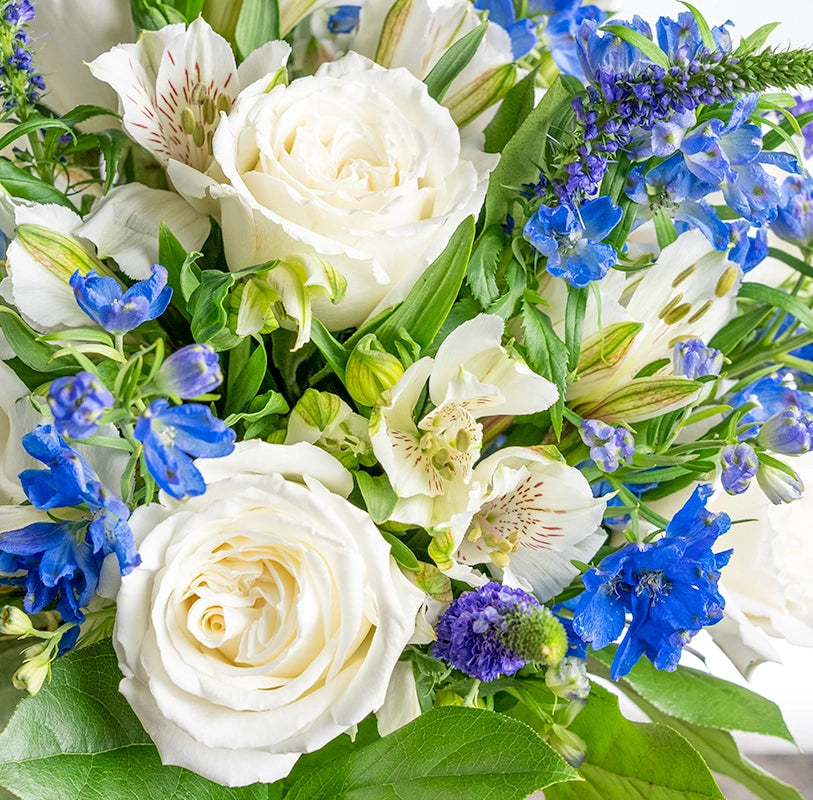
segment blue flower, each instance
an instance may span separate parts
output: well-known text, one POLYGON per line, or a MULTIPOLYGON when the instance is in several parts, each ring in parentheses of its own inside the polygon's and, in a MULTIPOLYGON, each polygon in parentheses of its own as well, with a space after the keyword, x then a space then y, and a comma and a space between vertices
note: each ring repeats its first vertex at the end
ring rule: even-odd
POLYGON ((155 385, 162 392, 186 399, 196 397, 216 389, 222 382, 223 378, 219 363, 219 355, 207 344, 193 344, 180 349, 165 360, 159 369, 155 379, 155 385))
POLYGON ((776 505, 793 502, 802 498, 805 487, 801 480, 794 470, 784 465, 775 466, 760 462, 757 478, 758 484, 770 502, 776 505))
POLYGON ((158 485, 172 497, 179 498, 204 494, 206 487, 203 477, 193 463, 191 457, 215 458, 227 455, 234 450, 235 433, 220 420, 214 417, 207 407, 199 404, 189 404, 171 407, 165 399, 154 400, 138 420, 134 432, 135 438, 143 443, 144 457, 146 466, 158 485))
MULTIPOLYGON (((739 420, 741 424, 764 422, 772 416, 790 407, 795 407, 813 414, 813 393, 798 390, 789 372, 763 377, 729 398, 726 403, 734 408, 738 408, 747 403, 753 403, 757 405, 739 420)), ((757 435, 758 427, 755 423, 742 432, 739 438, 749 438, 757 435)))
POLYGON ((32 21, 35 17, 35 12, 30 0, 20 0, 20 2, 10 2, 5 5, 3 13, 4 20, 14 25, 20 25, 32 21))
POLYGON ((720 452, 721 466, 722 464, 721 482, 725 491, 730 494, 735 495, 745 492, 756 474, 759 466, 758 458, 754 450, 749 444, 743 442, 735 445, 726 445, 720 452))
POLYGON ((542 663, 559 663, 567 651, 567 635, 560 622, 531 595, 520 589, 508 587, 493 582, 459 596, 439 619, 437 626, 437 638, 432 647, 432 656, 441 658, 470 676, 487 682, 504 675, 511 675, 533 660, 542 663))
POLYGON ((616 428, 600 420, 585 420, 580 427, 579 432, 583 442, 590 448, 590 458, 605 472, 613 472, 620 466, 620 462, 630 459, 635 452, 634 441, 630 432, 622 427, 616 428))
MULTIPOLYGON (((697 21, 692 13, 687 11, 679 13, 677 19, 661 16, 656 24, 656 36, 659 47, 669 56, 671 61, 682 60, 693 60, 702 53, 705 47, 697 21)), ((726 31, 726 26, 734 23, 728 21, 719 26, 714 26, 711 31, 717 51, 728 52, 732 49, 731 35, 726 31)))
MULTIPOLYGON (((599 21, 587 18, 582 21, 576 33, 577 53, 585 76, 592 81, 602 68, 613 73, 634 73, 650 65, 651 61, 642 54, 640 50, 614 34, 599 30, 599 21)), ((648 23, 636 14, 631 21, 613 20, 613 24, 627 27, 652 40, 652 31, 648 23)))
POLYGON ((101 483, 95 471, 81 455, 64 441, 52 425, 41 425, 23 437, 22 444, 28 454, 45 464, 47 470, 29 469, 20 474, 20 482, 27 497, 34 506, 44 510, 85 505, 92 515, 88 530, 94 553, 116 554, 122 574, 130 572, 140 561, 127 520, 130 515, 129 509, 114 492, 101 483))
MULTIPOLYGON (((607 15, 603 10, 594 5, 579 6, 578 1, 562 9, 548 19, 542 33, 542 37, 556 65, 561 72, 567 75, 572 75, 583 80, 586 78, 578 54, 576 42, 576 34, 583 20, 594 20, 599 26, 603 23, 607 15)), ((533 5, 529 2, 529 9, 533 5)))
POLYGON ((797 246, 804 251, 813 250, 813 178, 809 175, 802 176, 791 176, 785 179, 780 190, 779 204, 776 217, 770 224, 771 229, 777 236, 797 246))
POLYGON ((114 400, 113 396, 96 375, 86 371, 82 371, 73 376, 62 377, 53 381, 49 390, 48 402, 54 417, 56 427, 59 433, 78 439, 86 438, 96 432, 99 422, 105 411, 113 406, 114 400))
POLYGON ((728 259, 740 265, 744 274, 752 270, 762 262, 768 255, 768 241, 767 230, 763 228, 752 229, 751 223, 744 220, 736 220, 727 224, 731 248, 728 253, 728 259), (748 235, 751 230, 755 230, 753 236, 748 235))
POLYGON ((691 379, 713 375, 719 375, 723 364, 723 355, 721 351, 707 346, 700 339, 695 338, 676 343, 673 349, 673 363, 675 374, 691 379))
POLYGON ((151 277, 135 284, 124 293, 121 286, 114 278, 98 276, 95 270, 91 270, 83 277, 78 270, 71 276, 70 281, 77 302, 81 309, 108 332, 118 335, 131 331, 147 320, 155 319, 162 314, 170 302, 172 290, 167 284, 167 270, 159 265, 153 265, 151 272, 151 277))
POLYGON ((775 414, 762 424, 757 439, 759 444, 777 453, 788 455, 798 455, 808 452, 813 446, 813 414, 803 410, 796 406, 791 406, 775 414))
POLYGON ((327 22, 327 29, 332 34, 350 34, 358 28, 360 15, 360 6, 352 5, 342 5, 334 8, 327 22))
POLYGON ((536 46, 537 40, 535 31, 536 27, 535 23, 526 18, 517 21, 512 0, 475 0, 474 7, 479 10, 488 11, 490 21, 500 26, 508 33, 511 43, 512 55, 515 60, 520 58, 528 53, 536 46))
POLYGON ((601 279, 617 261, 617 254, 613 247, 601 242, 619 222, 622 212, 608 197, 600 197, 582 204, 576 211, 568 205, 561 205, 554 209, 543 205, 533 214, 524 227, 524 235, 535 249, 547 258, 546 268, 550 274, 566 279, 571 286, 585 288, 591 281, 601 279))
POLYGON ((603 559, 597 568, 590 569, 583 577, 585 591, 580 597, 573 621, 574 630, 597 651, 616 640, 624 631, 627 615, 631 615, 631 621, 613 660, 611 676, 615 681, 627 674, 642 656, 648 657, 658 669, 675 670, 683 647, 700 629, 722 620, 724 601, 717 588, 720 570, 728 561, 731 551, 715 554, 711 549, 717 538, 730 528, 730 518, 725 514, 711 514, 704 503, 713 491, 709 485, 698 488, 669 524, 663 537, 654 543, 630 543, 603 559))

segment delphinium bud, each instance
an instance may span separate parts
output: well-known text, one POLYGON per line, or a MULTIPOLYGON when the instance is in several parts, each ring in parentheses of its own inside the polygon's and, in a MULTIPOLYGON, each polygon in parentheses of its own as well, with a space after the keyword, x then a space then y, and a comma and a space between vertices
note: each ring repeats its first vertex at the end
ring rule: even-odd
POLYGON ((196 397, 212 391, 222 383, 223 378, 219 362, 219 355, 207 344, 193 344, 182 348, 168 357, 160 367, 154 381, 156 388, 165 393, 186 399, 196 397))
POLYGON ((600 420, 585 420, 580 427, 580 433, 582 440, 590 449, 590 456, 604 472, 611 472, 617 470, 622 461, 629 460, 635 452, 634 441, 629 431, 622 427, 616 428, 600 420))
POLYGON ((748 444, 743 442, 735 445, 727 445, 721 451, 720 456, 722 468, 721 479, 723 487, 727 493, 734 495, 740 494, 746 491, 752 479, 757 473, 759 463, 754 449, 748 444))
POLYGON ((82 371, 75 375, 59 378, 53 381, 49 390, 48 400, 57 430, 60 434, 70 436, 76 439, 83 439, 95 433, 99 426, 99 422, 105 411, 114 405, 114 397, 97 376, 87 371, 82 371))

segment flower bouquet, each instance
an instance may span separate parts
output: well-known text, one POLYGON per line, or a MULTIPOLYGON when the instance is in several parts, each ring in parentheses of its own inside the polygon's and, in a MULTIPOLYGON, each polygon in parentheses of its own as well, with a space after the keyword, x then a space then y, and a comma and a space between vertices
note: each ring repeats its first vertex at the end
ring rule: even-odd
POLYGON ((813 51, 767 47, 771 24, 743 37, 688 8, 675 18, 621 20, 577 0, 369 0, 338 6, 321 0, 39 0, 7 0, 0 21, 2 304, 0 436, 0 627, 6 727, 0 738, 0 784, 22 800, 121 798, 272 800, 525 798, 542 789, 549 798, 723 798, 711 771, 732 777, 764 800, 802 797, 739 753, 732 730, 793 739, 776 705, 686 662, 702 629, 745 675, 773 654, 768 635, 813 645, 812 577, 799 557, 811 506, 803 484, 813 479, 813 179, 805 170, 813 110, 791 90, 813 84, 813 51), (651 722, 630 721, 618 709, 625 695, 651 722))

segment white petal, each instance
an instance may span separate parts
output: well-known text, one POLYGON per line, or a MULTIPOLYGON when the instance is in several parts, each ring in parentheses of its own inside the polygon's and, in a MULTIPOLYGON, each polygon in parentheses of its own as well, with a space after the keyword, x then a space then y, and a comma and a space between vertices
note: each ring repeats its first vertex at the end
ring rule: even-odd
POLYGON ((378 733, 383 737, 407 724, 418 717, 421 713, 414 676, 412 662, 399 662, 394 669, 388 686, 384 704, 376 713, 378 733))

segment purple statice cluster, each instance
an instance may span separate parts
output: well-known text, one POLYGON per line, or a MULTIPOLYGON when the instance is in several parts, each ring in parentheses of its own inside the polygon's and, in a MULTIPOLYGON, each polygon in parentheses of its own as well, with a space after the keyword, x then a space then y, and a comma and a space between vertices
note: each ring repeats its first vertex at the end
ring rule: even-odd
POLYGON ((471 592, 466 592, 457 597, 440 618, 437 625, 437 638, 432 647, 432 656, 442 659, 473 678, 487 682, 505 675, 512 675, 529 663, 558 664, 568 651, 567 633, 556 616, 525 591, 491 582, 471 592))
POLYGON ((4 5, 0 22, 0 90, 3 96, 3 108, 9 110, 37 103, 45 89, 44 78, 37 72, 30 46, 30 36, 25 26, 36 16, 31 0, 12 0, 4 5))
POLYGON ((579 431, 582 441, 589 447, 590 457, 603 471, 608 473, 617 470, 623 461, 627 461, 634 455, 635 449, 633 437, 628 429, 621 427, 615 427, 601 420, 587 419, 581 425, 579 431))
POLYGON ((661 538, 651 543, 630 543, 603 559, 597 567, 589 570, 583 577, 585 588, 577 604, 573 621, 573 629, 596 650, 604 648, 625 633, 612 662, 611 675, 614 681, 627 674, 642 656, 649 658, 656 668, 671 671, 677 667, 683 648, 703 627, 717 623, 722 619, 725 602, 718 589, 721 568, 729 561, 731 550, 716 554, 711 550, 718 537, 729 530, 731 522, 727 515, 710 513, 704 504, 713 491, 711 486, 701 486, 674 517, 661 538), (629 615, 629 627, 623 632, 629 615))

